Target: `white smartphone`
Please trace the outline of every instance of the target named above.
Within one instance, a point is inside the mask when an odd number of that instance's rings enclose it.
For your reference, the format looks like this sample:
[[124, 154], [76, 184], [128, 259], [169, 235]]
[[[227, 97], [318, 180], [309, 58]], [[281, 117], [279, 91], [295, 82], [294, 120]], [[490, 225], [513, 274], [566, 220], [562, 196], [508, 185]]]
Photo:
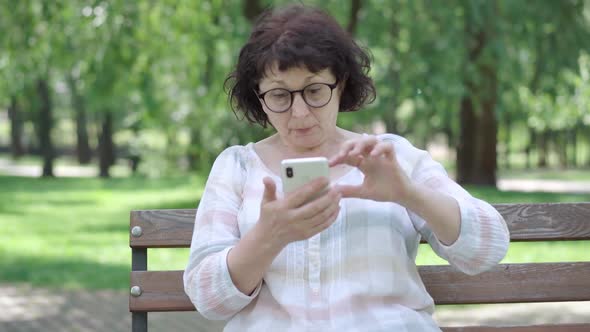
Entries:
[[[281, 165], [281, 176], [283, 184], [283, 190], [285, 194], [292, 192], [301, 186], [319, 177], [325, 177], [329, 178], [329, 168], [327, 159], [324, 157], [315, 157], [311, 158], [299, 158], [282, 160]], [[327, 190], [329, 186], [326, 186], [325, 190], [312, 197], [311, 200], [320, 195]]]

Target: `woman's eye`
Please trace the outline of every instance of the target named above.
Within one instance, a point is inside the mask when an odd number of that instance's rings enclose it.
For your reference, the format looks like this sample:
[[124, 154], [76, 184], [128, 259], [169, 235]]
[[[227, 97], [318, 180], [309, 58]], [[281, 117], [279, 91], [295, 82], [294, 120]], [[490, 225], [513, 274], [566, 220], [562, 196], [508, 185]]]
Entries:
[[276, 92], [272, 92], [271, 95], [273, 98], [284, 98], [289, 94], [283, 91], [278, 91]]

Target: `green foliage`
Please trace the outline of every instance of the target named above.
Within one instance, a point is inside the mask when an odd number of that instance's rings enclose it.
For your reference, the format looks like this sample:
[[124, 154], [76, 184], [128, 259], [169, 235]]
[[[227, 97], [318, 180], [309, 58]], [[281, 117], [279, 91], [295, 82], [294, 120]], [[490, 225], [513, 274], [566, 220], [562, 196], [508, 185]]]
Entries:
[[[246, 124], [231, 113], [223, 83], [234, 64], [240, 48], [248, 36], [251, 23], [245, 16], [245, 0], [102, 1], [24, 0], [0, 2], [0, 48], [0, 103], [7, 104], [10, 96], [17, 95], [28, 120], [34, 118], [35, 89], [33, 83], [40, 77], [49, 77], [55, 95], [56, 117], [71, 119], [70, 94], [80, 94], [90, 114], [91, 127], [105, 111], [115, 114], [115, 131], [132, 131], [125, 137], [143, 136], [140, 131], [160, 131], [164, 147], [156, 152], [174, 164], [184, 155], [193, 155], [198, 165], [209, 165], [220, 150], [229, 145], [257, 140], [270, 132]], [[486, 48], [478, 64], [496, 67], [499, 79], [497, 115], [515, 127], [530, 126], [536, 131], [588, 128], [590, 122], [588, 77], [590, 46], [590, 0], [559, 1], [543, 0], [530, 2], [499, 0], [430, 1], [426, 0], [366, 0], [361, 2], [358, 25], [354, 35], [358, 43], [370, 50], [374, 58], [371, 74], [377, 86], [378, 98], [366, 111], [341, 116], [339, 123], [348, 129], [370, 131], [376, 121], [384, 122], [388, 129], [408, 136], [419, 145], [437, 133], [445, 133], [453, 146], [457, 138], [460, 99], [466, 93], [464, 77], [477, 84], [479, 70], [465, 64], [469, 45], [465, 31], [486, 24], [492, 27], [491, 46]], [[325, 8], [345, 27], [350, 21], [351, 2], [335, 0], [321, 1], [310, 0], [305, 3]], [[285, 0], [260, 1], [261, 6], [291, 3]], [[500, 137], [510, 129], [500, 125]], [[133, 145], [132, 140], [122, 140], [120, 144]], [[68, 77], [74, 81], [74, 85], [65, 84]], [[146, 156], [155, 151], [140, 151]]]

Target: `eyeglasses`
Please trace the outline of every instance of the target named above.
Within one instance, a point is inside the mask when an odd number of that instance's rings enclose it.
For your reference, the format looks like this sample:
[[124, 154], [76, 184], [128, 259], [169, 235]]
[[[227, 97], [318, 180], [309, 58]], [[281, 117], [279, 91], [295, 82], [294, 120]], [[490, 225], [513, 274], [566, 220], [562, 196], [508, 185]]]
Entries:
[[332, 92], [337, 86], [338, 82], [337, 80], [334, 84], [320, 83], [312, 83], [299, 90], [289, 90], [281, 88], [277, 88], [269, 90], [263, 93], [257, 94], [258, 98], [262, 99], [267, 108], [273, 112], [280, 113], [287, 111], [291, 107], [294, 100], [294, 94], [300, 92], [305, 103], [310, 106], [316, 108], [322, 107], [326, 105], [330, 102], [332, 96]]

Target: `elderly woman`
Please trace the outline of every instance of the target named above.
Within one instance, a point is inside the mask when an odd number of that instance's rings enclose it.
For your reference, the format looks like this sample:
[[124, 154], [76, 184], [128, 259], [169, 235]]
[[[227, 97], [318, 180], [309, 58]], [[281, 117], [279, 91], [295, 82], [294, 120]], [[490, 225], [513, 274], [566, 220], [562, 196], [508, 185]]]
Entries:
[[[370, 66], [369, 57], [329, 15], [317, 9], [297, 5], [265, 13], [258, 19], [249, 39], [240, 52], [235, 71], [230, 76], [230, 95], [236, 107], [251, 122], [273, 127], [277, 133], [258, 142], [228, 148], [219, 155], [212, 168], [197, 212], [189, 262], [184, 274], [185, 291], [200, 313], [208, 319], [227, 320], [226, 331], [440, 331], [432, 317], [434, 305], [418, 274], [415, 260], [421, 237], [427, 240], [436, 253], [467, 274], [479, 273], [498, 263], [507, 251], [509, 236], [505, 221], [489, 204], [473, 197], [448, 177], [444, 169], [425, 151], [417, 149], [402, 137], [392, 134], [376, 135], [359, 134], [337, 127], [337, 118], [340, 112], [356, 111], [375, 98], [375, 89], [367, 74]], [[280, 163], [282, 159], [321, 156], [328, 158], [331, 169], [330, 178], [319, 178], [288, 194], [283, 194], [280, 176]], [[307, 202], [330, 183], [330, 190]]]

